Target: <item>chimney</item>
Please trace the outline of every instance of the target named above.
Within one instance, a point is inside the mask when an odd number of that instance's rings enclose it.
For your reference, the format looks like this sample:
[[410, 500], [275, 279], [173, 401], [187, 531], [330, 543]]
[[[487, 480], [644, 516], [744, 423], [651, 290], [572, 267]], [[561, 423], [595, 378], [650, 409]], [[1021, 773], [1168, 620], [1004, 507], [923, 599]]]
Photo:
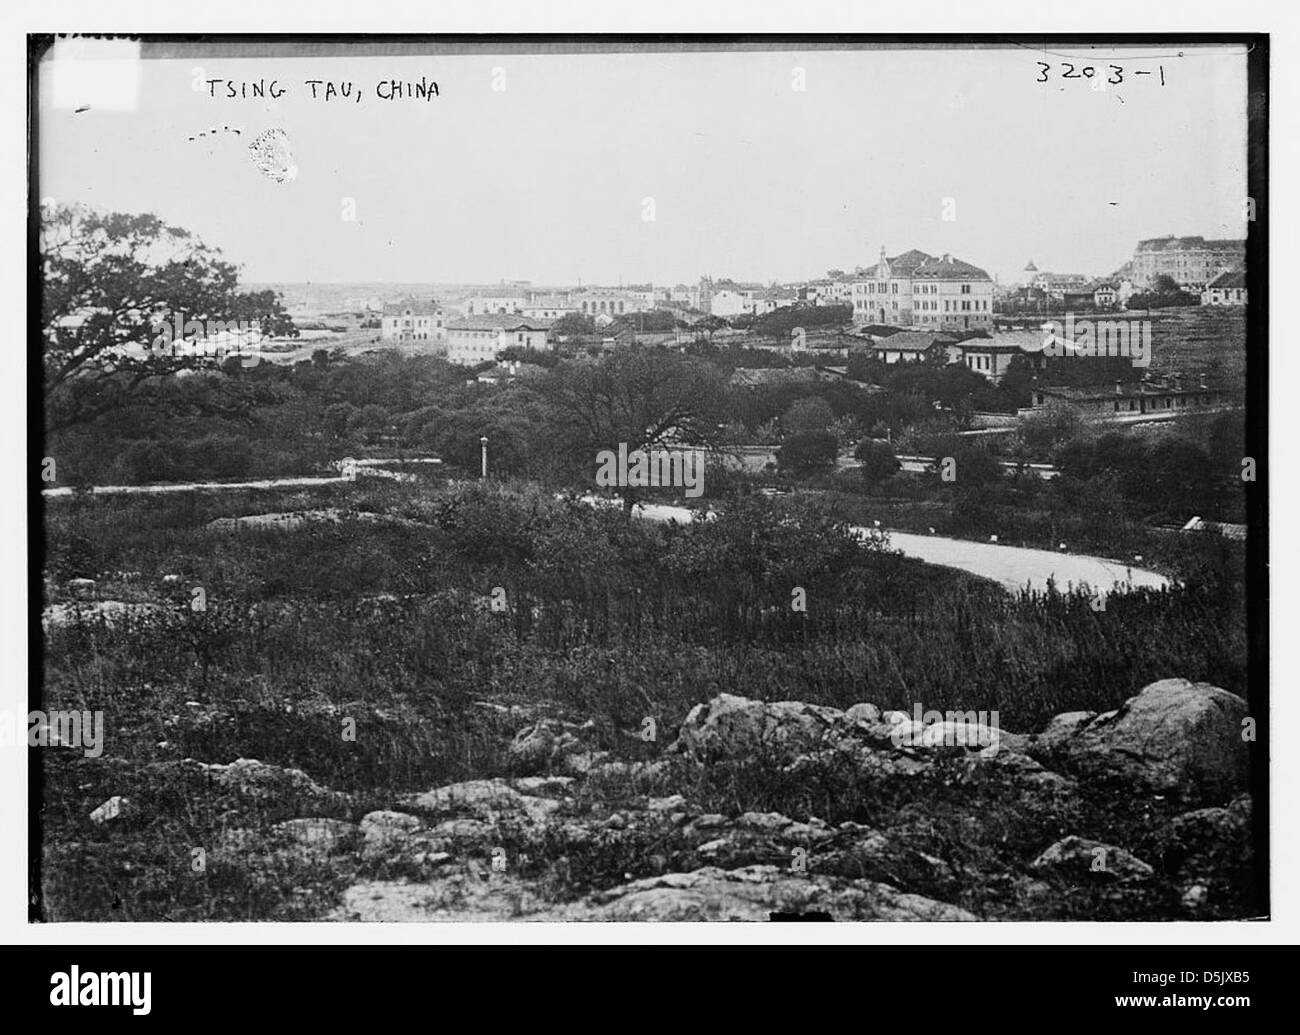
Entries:
[[1122, 381], [1116, 379], [1115, 384], [1115, 395], [1123, 395]]

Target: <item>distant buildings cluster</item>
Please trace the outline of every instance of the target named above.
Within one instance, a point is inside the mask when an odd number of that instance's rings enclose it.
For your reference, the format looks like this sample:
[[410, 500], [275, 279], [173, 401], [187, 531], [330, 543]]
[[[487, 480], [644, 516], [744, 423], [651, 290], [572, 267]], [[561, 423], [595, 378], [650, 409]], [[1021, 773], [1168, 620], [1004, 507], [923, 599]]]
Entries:
[[[1186, 292], [1199, 294], [1204, 305], [1245, 305], [1244, 241], [1169, 236], [1138, 241], [1132, 259], [1109, 277], [1042, 271], [1030, 259], [1022, 283], [1000, 287], [984, 269], [949, 254], [935, 256], [914, 248], [889, 257], [882, 247], [877, 263], [848, 272], [830, 269], [826, 277], [792, 284], [762, 284], [705, 276], [693, 285], [656, 286], [652, 284], [534, 289], [527, 282], [512, 282], [472, 292], [445, 304], [411, 299], [383, 305], [380, 326], [384, 341], [428, 348], [463, 366], [486, 362], [506, 347], [546, 348], [553, 324], [572, 315], [588, 317], [597, 329], [618, 325], [608, 332], [615, 343], [626, 341], [630, 316], [655, 310], [670, 311], [680, 324], [690, 325], [710, 316], [732, 321], [744, 316], [761, 317], [782, 308], [799, 305], [841, 305], [850, 308], [852, 322], [858, 329], [879, 327], [931, 333], [984, 331], [993, 329], [995, 311], [1010, 313], [1087, 312], [1123, 308], [1133, 295], [1151, 288], [1158, 277], [1167, 276]], [[963, 361], [996, 379], [1006, 357], [969, 348]], [[900, 337], [894, 341], [895, 351], [910, 342]]]

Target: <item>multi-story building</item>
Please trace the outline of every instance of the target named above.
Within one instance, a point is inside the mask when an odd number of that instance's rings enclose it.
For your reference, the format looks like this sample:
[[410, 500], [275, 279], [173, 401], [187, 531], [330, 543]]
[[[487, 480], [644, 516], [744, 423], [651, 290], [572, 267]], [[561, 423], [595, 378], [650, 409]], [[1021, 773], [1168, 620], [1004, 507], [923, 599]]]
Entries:
[[1199, 292], [1220, 273], [1238, 268], [1245, 263], [1245, 241], [1237, 239], [1208, 239], [1198, 236], [1179, 237], [1170, 236], [1139, 241], [1132, 260], [1132, 279], [1139, 289], [1150, 288], [1157, 276], [1171, 277], [1184, 291]]
[[1247, 293], [1245, 270], [1239, 269], [1222, 273], [1211, 280], [1201, 292], [1201, 304], [1219, 306], [1243, 306], [1247, 304]]
[[524, 316], [536, 319], [556, 320], [570, 314], [580, 312], [579, 307], [567, 297], [559, 295], [535, 295], [532, 299], [524, 304], [520, 310]]
[[546, 349], [549, 321], [512, 314], [483, 314], [449, 322], [447, 326], [447, 361], [456, 364], [470, 366], [495, 360], [499, 352], [512, 346], [541, 350]]
[[863, 272], [852, 284], [851, 298], [855, 323], [948, 330], [988, 329], [992, 324], [993, 281], [986, 271], [946, 254], [938, 257], [913, 249], [889, 259], [882, 248], [879, 262]]
[[615, 317], [633, 312], [646, 311], [653, 308], [653, 302], [647, 303], [643, 294], [620, 289], [596, 288], [585, 288], [571, 294], [570, 303], [576, 307], [577, 311], [589, 316], [595, 317], [603, 315], [611, 317]]
[[489, 314], [507, 314], [520, 312], [528, 302], [528, 295], [514, 292], [481, 292], [469, 296], [465, 301], [465, 312], [471, 316]]
[[401, 302], [384, 304], [381, 315], [381, 338], [386, 341], [413, 343], [424, 341], [440, 342], [446, 339], [444, 310], [434, 303], [429, 303], [409, 299]]

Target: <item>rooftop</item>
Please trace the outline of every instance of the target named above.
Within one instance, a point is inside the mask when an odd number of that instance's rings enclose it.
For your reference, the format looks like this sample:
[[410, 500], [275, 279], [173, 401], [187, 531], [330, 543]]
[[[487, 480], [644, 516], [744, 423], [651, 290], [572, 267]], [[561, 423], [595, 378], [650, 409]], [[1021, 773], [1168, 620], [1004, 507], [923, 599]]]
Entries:
[[1222, 272], [1207, 284], [1207, 288], [1244, 288], [1246, 284], [1246, 275], [1243, 269]]
[[1245, 241], [1240, 239], [1207, 239], [1200, 236], [1179, 237], [1172, 235], [1160, 238], [1147, 239], [1138, 241], [1137, 250], [1149, 252], [1174, 251], [1244, 249]]
[[516, 314], [484, 314], [451, 321], [447, 324], [448, 330], [477, 330], [481, 331], [500, 330], [548, 330], [555, 321], [521, 316]]
[[435, 303], [422, 301], [414, 299], [409, 299], [398, 302], [383, 303], [382, 315], [387, 316], [407, 315], [409, 310], [409, 315], [428, 316], [436, 315], [441, 310]]

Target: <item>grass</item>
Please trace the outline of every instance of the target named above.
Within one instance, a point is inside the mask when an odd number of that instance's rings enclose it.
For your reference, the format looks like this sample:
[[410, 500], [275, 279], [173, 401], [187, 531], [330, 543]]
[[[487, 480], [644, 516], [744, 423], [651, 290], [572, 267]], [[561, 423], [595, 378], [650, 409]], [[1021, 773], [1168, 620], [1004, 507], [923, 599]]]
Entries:
[[[355, 819], [409, 791], [512, 772], [506, 744], [525, 716], [590, 721], [588, 745], [628, 761], [656, 759], [689, 708], [720, 693], [847, 706], [865, 699], [888, 709], [999, 710], [1003, 729], [1032, 732], [1061, 710], [1111, 708], [1152, 680], [1180, 674], [1246, 694], [1244, 620], [1240, 596], [1202, 585], [1114, 598], [1102, 613], [1083, 596], [1012, 597], [977, 579], [856, 545], [832, 510], [751, 500], [725, 508], [720, 520], [687, 529], [625, 523], [620, 515], [566, 504], [528, 486], [422, 488], [361, 483], [296, 492], [64, 500], [48, 508], [48, 603], [67, 600], [64, 578], [99, 577], [99, 597], [156, 601], [162, 609], [114, 627], [90, 617], [50, 631], [45, 643], [45, 708], [103, 709], [108, 731], [105, 757], [92, 761], [45, 752], [44, 871], [47, 919], [298, 919], [324, 915], [348, 882], [382, 873], [354, 857], [304, 860], [279, 851], [273, 824], [298, 814]], [[943, 767], [908, 788], [841, 772], [796, 782], [753, 759], [747, 766], [668, 771], [654, 788], [730, 814], [751, 809], [915, 829], [915, 848], [940, 856], [960, 872], [961, 902], [982, 915], [1167, 915], [1169, 903], [1102, 889], [1037, 904], [1025, 859], [1064, 833], [1146, 836], [1153, 821], [1145, 804], [1084, 796], [1082, 806], [1015, 802], [995, 780], [972, 791]], [[536, 843], [506, 826], [497, 841], [531, 859], [523, 870], [560, 900], [669, 867], [703, 864], [680, 830], [635, 826], [578, 844]], [[197, 763], [227, 763], [241, 757], [298, 769], [347, 799], [255, 801], [213, 786]], [[214, 518], [326, 506], [399, 515], [420, 524], [320, 523], [294, 531], [213, 531]], [[605, 815], [634, 790], [582, 790], [574, 809]], [[125, 820], [97, 827], [85, 817], [115, 793], [132, 799]], [[243, 862], [218, 848], [231, 830], [253, 831]], [[652, 717], [663, 739], [650, 745], [632, 735]], [[808, 593], [807, 615], [789, 609], [795, 585]], [[194, 848], [205, 848], [209, 864], [200, 874], [191, 867]], [[194, 585], [206, 589], [206, 611], [189, 607]], [[491, 608], [497, 587], [505, 590], [506, 611]], [[1022, 874], [1011, 889], [998, 883], [1008, 871]], [[913, 887], [935, 889], [909, 870]]]

